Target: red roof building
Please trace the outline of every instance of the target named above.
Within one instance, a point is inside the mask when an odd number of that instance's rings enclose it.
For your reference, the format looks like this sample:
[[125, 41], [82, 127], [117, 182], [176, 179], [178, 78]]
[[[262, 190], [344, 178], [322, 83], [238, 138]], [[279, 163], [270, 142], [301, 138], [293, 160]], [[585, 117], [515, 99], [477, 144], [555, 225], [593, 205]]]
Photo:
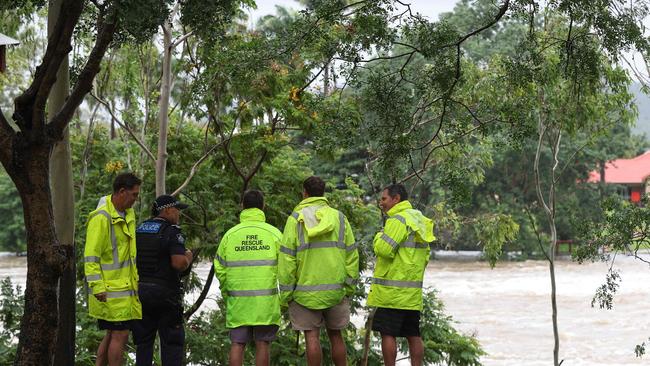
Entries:
[[[643, 194], [650, 193], [650, 150], [636, 157], [629, 159], [619, 159], [613, 160], [605, 164], [604, 182], [608, 184], [617, 184], [625, 187], [627, 191], [619, 192], [624, 196], [633, 202], [639, 202]], [[591, 183], [599, 183], [601, 180], [600, 171], [596, 170], [591, 172], [587, 181]]]

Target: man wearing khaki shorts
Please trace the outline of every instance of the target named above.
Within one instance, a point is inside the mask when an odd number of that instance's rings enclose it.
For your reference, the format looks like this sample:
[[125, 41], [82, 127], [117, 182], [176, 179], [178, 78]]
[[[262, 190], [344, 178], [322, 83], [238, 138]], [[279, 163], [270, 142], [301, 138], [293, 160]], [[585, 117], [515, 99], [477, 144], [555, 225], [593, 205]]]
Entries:
[[320, 342], [320, 328], [325, 325], [331, 345], [331, 355], [333, 363], [337, 366], [346, 366], [346, 348], [341, 332], [350, 322], [350, 308], [348, 298], [355, 292], [354, 284], [359, 275], [359, 259], [352, 231], [347, 219], [341, 212], [329, 206], [327, 200], [324, 196], [325, 184], [321, 178], [313, 176], [303, 182], [303, 199], [294, 209], [285, 226], [278, 262], [278, 278], [280, 286], [282, 304], [288, 304], [290, 318], [293, 328], [305, 332], [307, 364], [311, 366], [320, 366], [322, 362], [322, 352]]

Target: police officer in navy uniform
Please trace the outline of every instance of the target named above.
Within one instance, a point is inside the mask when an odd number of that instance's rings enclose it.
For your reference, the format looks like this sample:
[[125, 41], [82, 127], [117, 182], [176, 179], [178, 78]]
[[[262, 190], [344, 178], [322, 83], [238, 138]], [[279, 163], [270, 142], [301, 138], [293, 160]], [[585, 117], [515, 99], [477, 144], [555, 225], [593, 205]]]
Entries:
[[133, 335], [136, 346], [136, 366], [152, 366], [154, 342], [157, 332], [160, 337], [160, 346], [162, 366], [182, 365], [184, 340], [181, 274], [188, 269], [193, 259], [192, 252], [184, 247], [185, 240], [179, 226], [180, 210], [189, 207], [170, 195], [160, 195], [152, 204], [152, 218], [145, 221], [136, 229], [136, 238], [137, 254], [136, 259], [139, 278], [138, 294], [143, 308], [142, 320], [136, 321], [133, 327]]

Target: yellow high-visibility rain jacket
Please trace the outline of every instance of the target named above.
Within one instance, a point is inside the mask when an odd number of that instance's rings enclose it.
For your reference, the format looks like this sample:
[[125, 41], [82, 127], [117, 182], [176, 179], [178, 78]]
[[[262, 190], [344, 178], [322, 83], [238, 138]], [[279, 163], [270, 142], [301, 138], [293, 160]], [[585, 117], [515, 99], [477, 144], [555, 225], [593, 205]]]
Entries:
[[[130, 208], [126, 210], [124, 218], [120, 216], [112, 203], [110, 194], [98, 208], [89, 214], [84, 255], [84, 271], [90, 290], [88, 302], [90, 316], [109, 321], [124, 321], [142, 318], [142, 306], [137, 296], [138, 278], [135, 258], [136, 254], [135, 231], [135, 215], [134, 210]], [[99, 302], [94, 295], [105, 292], [107, 297], [106, 302]]]
[[265, 222], [265, 215], [262, 210], [255, 208], [242, 210], [240, 217], [240, 223], [226, 232], [222, 239], [218, 248], [217, 256], [214, 262], [215, 274], [219, 281], [222, 295], [226, 301], [226, 328], [234, 328], [242, 326], [280, 324], [280, 303], [278, 291], [277, 276], [278, 252], [282, 238], [281, 232], [276, 228]]
[[326, 309], [339, 303], [344, 297], [354, 294], [354, 285], [359, 276], [359, 256], [350, 224], [344, 214], [328, 205], [327, 199], [323, 197], [311, 197], [302, 201], [287, 220], [284, 230], [282, 246], [280, 247], [278, 276], [283, 304], [293, 300], [309, 309]]
[[413, 209], [409, 201], [402, 201], [391, 208], [387, 213], [389, 217], [382, 232], [377, 233], [374, 239], [373, 246], [377, 259], [367, 304], [370, 306], [410, 310], [422, 310], [422, 286], [425, 269], [430, 257], [430, 250], [429, 243], [435, 240], [433, 233], [433, 222], [424, 216], [420, 211]]

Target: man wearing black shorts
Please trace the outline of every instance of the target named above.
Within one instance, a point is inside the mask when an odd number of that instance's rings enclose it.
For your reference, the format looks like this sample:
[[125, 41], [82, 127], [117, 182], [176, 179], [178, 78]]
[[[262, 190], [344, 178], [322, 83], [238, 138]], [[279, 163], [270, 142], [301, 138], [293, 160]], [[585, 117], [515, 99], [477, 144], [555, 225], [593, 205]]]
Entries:
[[395, 366], [397, 352], [396, 337], [407, 337], [412, 366], [421, 366], [423, 361], [424, 348], [419, 329], [420, 313], [422, 309], [422, 288], [424, 272], [430, 256], [429, 243], [435, 240], [433, 233], [433, 222], [411, 206], [405, 186], [399, 184], [393, 184], [383, 189], [380, 205], [388, 217], [384, 229], [375, 235], [373, 247], [377, 260], [367, 305], [377, 307], [373, 321], [372, 329], [381, 333], [382, 342], [382, 353], [385, 366]]
[[135, 264], [136, 253], [135, 232], [135, 213], [132, 207], [139, 195], [141, 180], [132, 173], [124, 173], [117, 176], [113, 183], [113, 193], [101, 199], [96, 209], [89, 214], [84, 252], [84, 270], [89, 292], [88, 301], [89, 315], [98, 319], [99, 328], [106, 332], [98, 348], [96, 362], [96, 366], [120, 366], [124, 361], [123, 355], [133, 319], [141, 319], [141, 304], [137, 296], [138, 276]]

